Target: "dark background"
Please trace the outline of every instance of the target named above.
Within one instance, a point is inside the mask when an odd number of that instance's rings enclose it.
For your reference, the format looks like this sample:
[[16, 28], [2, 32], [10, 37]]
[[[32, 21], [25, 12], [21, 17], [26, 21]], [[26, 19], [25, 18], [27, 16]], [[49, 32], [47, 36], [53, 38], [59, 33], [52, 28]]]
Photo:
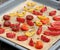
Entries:
[[17, 50], [19, 49], [15, 48], [14, 47], [7, 44], [1, 41], [0, 42], [0, 50]]

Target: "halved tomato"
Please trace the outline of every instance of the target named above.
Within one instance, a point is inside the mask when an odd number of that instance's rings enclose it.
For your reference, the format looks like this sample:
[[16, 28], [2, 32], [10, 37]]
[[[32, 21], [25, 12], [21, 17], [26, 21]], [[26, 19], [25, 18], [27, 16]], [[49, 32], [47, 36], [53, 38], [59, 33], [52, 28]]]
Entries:
[[56, 36], [60, 35], [60, 31], [45, 31], [44, 34], [48, 36]]
[[53, 16], [56, 15], [56, 11], [54, 10], [50, 12], [49, 15], [49, 16]]
[[0, 29], [0, 34], [4, 33], [5, 31], [5, 29], [1, 28]]
[[17, 40], [20, 41], [24, 41], [28, 39], [28, 37], [24, 35], [20, 35], [22, 36], [17, 36]]
[[51, 40], [49, 38], [43, 35], [41, 35], [41, 40], [45, 42], [49, 42]]
[[6, 33], [6, 36], [9, 38], [13, 38], [17, 35], [14, 33]]
[[55, 17], [54, 15], [53, 20], [58, 21], [60, 21], [60, 15], [56, 16]]
[[40, 26], [37, 31], [37, 35], [40, 35], [42, 31], [42, 26]]
[[52, 23], [51, 22], [51, 26], [59, 30], [60, 30], [60, 21], [56, 21]]
[[60, 28], [59, 27], [55, 28], [57, 27], [53, 27], [51, 26], [47, 28], [51, 31], [60, 31]]
[[43, 12], [47, 11], [47, 7], [43, 7], [40, 11], [40, 12], [44, 13]]
[[34, 46], [34, 43], [32, 38], [31, 37], [29, 44], [30, 46]]
[[42, 49], [43, 47], [43, 43], [41, 41], [37, 41], [35, 45], [35, 48], [38, 49]]
[[34, 10], [33, 13], [35, 15], [43, 15], [43, 13], [39, 12], [38, 12]]

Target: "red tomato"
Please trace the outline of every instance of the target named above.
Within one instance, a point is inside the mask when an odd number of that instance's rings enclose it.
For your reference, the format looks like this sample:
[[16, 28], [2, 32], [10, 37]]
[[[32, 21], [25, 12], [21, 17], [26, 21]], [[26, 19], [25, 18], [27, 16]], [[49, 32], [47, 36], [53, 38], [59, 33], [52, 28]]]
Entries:
[[32, 20], [33, 18], [33, 16], [31, 15], [27, 15], [26, 18], [28, 20]]
[[32, 20], [27, 20], [27, 24], [30, 26], [34, 26], [34, 22], [30, 21]]
[[10, 18], [10, 16], [8, 15], [4, 15], [3, 18], [5, 20], [9, 20]]
[[6, 27], [9, 27], [11, 23], [10, 21], [5, 21], [3, 25]]
[[12, 31], [17, 32], [20, 30], [20, 24], [11, 24], [10, 26], [12, 30]]
[[3, 34], [5, 31], [5, 29], [1, 28], [0, 29], [0, 34]]
[[34, 46], [34, 43], [31, 37], [29, 44], [30, 46]]
[[51, 22], [51, 26], [60, 30], [60, 21], [56, 21], [52, 23]]
[[25, 19], [23, 18], [18, 17], [15, 19], [19, 22], [24, 23], [25, 21]]
[[58, 21], [60, 21], [60, 15], [56, 16], [55, 17], [54, 15], [53, 20]]
[[17, 36], [17, 40], [20, 41], [24, 41], [28, 39], [28, 37], [24, 35], [20, 35], [22, 36]]
[[20, 26], [20, 23], [15, 23], [17, 24], [10, 24], [10, 26], [12, 29], [15, 25], [16, 27]]
[[57, 27], [58, 28], [54, 27], [51, 26], [47, 28], [51, 31], [60, 31], [60, 29]]
[[44, 34], [50, 36], [56, 36], [60, 35], [60, 31], [45, 31]]
[[12, 31], [17, 32], [20, 30], [20, 27], [12, 27]]
[[43, 47], [43, 45], [41, 41], [37, 41], [35, 45], [35, 48], [38, 49], [42, 49]]
[[42, 31], [42, 26], [40, 26], [37, 31], [37, 35], [40, 35]]
[[9, 38], [15, 38], [16, 34], [14, 33], [6, 33], [6, 36]]
[[50, 40], [50, 39], [43, 35], [41, 35], [41, 40], [45, 42], [49, 42]]
[[28, 25], [24, 24], [21, 26], [21, 30], [24, 31], [28, 31], [29, 30]]
[[42, 12], [42, 13], [46, 11], [47, 11], [47, 7], [45, 7], [41, 9], [40, 12]]
[[33, 13], [35, 15], [44, 15], [40, 12], [38, 12], [34, 10]]
[[14, 24], [10, 24], [10, 28], [14, 27]]
[[51, 16], [56, 15], [56, 11], [54, 10], [55, 11], [51, 11], [49, 14], [49, 16]]

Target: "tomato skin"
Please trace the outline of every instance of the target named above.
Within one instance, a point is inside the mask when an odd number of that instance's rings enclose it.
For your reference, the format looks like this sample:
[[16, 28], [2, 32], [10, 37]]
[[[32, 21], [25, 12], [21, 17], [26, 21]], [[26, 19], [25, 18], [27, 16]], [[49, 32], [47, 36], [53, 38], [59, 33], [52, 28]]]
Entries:
[[47, 24], [51, 21], [49, 20], [51, 19], [47, 18], [40, 21], [44, 24]]
[[60, 21], [56, 21], [52, 23], [51, 22], [51, 26], [55, 28], [56, 30], [60, 30]]
[[25, 19], [23, 18], [17, 17], [16, 20], [21, 23], [24, 23], [25, 21]]
[[42, 26], [40, 26], [37, 31], [37, 35], [40, 35], [42, 31]]
[[50, 39], [43, 35], [41, 35], [41, 40], [45, 42], [50, 42]]
[[0, 34], [3, 34], [5, 31], [5, 29], [1, 28], [0, 29]]
[[33, 13], [35, 15], [44, 15], [40, 12], [38, 12], [34, 10]]
[[60, 29], [57, 27], [58, 28], [54, 27], [51, 26], [47, 28], [51, 31], [60, 31]]
[[60, 26], [60, 21], [56, 21], [54, 22], [53, 23], [52, 21], [51, 26]]
[[56, 36], [60, 35], [60, 21], [56, 21], [50, 24], [52, 25], [49, 27], [48, 28], [49, 31], [45, 31], [44, 34], [50, 36]]
[[6, 21], [2, 24], [6, 27], [9, 27], [11, 23], [10, 21]]
[[21, 36], [17, 36], [17, 40], [20, 41], [25, 41], [29, 38], [27, 36], [23, 35]]
[[11, 24], [10, 27], [12, 30], [12, 31], [17, 32], [20, 30], [20, 24], [18, 23], [14, 24]]
[[6, 36], [9, 38], [15, 38], [16, 34], [14, 33], [6, 33]]
[[41, 9], [40, 12], [45, 13], [43, 12], [47, 11], [47, 7], [45, 7]]
[[33, 16], [31, 15], [27, 15], [26, 18], [28, 20], [32, 20], [33, 18]]
[[58, 21], [60, 21], [60, 15], [56, 16], [55, 17], [54, 15], [53, 20]]
[[27, 24], [24, 24], [20, 27], [22, 31], [28, 31], [29, 29]]
[[44, 34], [48, 36], [56, 36], [60, 35], [60, 31], [45, 31]]
[[30, 46], [34, 46], [34, 43], [32, 38], [31, 37], [29, 44]]
[[8, 15], [4, 15], [3, 18], [5, 20], [10, 20], [10, 16]]
[[41, 41], [37, 41], [35, 45], [35, 48], [38, 49], [42, 49], [43, 47], [43, 43]]
[[20, 25], [20, 23], [15, 23], [17, 24], [10, 24], [10, 28], [13, 28], [14, 26], [19, 27]]
[[12, 27], [12, 31], [17, 32], [20, 30], [20, 27]]
[[30, 26], [34, 26], [34, 22], [30, 21], [32, 20], [27, 20], [27, 24]]
[[56, 15], [56, 11], [54, 10], [55, 11], [51, 11], [49, 14], [49, 16], [53, 16]]

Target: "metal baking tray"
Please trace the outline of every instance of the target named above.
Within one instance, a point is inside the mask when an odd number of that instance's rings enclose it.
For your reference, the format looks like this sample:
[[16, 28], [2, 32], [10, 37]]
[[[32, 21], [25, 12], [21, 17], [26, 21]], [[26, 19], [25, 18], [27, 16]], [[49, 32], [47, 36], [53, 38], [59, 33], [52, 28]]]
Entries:
[[51, 46], [49, 50], [60, 50], [60, 39], [54, 43], [52, 47]]
[[[25, 1], [26, 0], [9, 0], [0, 5], [0, 14], [2, 14], [11, 9], [15, 7], [21, 3]], [[55, 0], [32, 0], [46, 5], [47, 5], [57, 9], [60, 9], [60, 2], [59, 2]], [[20, 50], [28, 50], [28, 49], [21, 46], [17, 44], [6, 39], [2, 37], [0, 37], [0, 40], [5, 42], [6, 43], [7, 43], [12, 46], [18, 48]], [[56, 47], [56, 43], [59, 44], [60, 44], [60, 40], [59, 42], [57, 42], [54, 44]], [[54, 50], [53, 47], [53, 46], [48, 50]], [[59, 48], [58, 46], [57, 48]], [[60, 46], [60, 45], [59, 45], [59, 46]]]
[[52, 7], [60, 10], [60, 0], [32, 0], [43, 4], [44, 4], [48, 6], [51, 6]]
[[28, 49], [21, 46], [17, 44], [6, 39], [2, 37], [0, 37], [0, 40], [3, 41], [3, 42], [8, 44], [18, 49], [19, 50], [28, 50]]
[[[9, 10], [13, 8], [19, 4], [25, 1], [26, 0], [4, 0], [6, 1], [2, 0], [0, 2], [1, 3], [0, 6], [0, 14], [2, 14]], [[5, 2], [2, 2], [3, 1]]]

